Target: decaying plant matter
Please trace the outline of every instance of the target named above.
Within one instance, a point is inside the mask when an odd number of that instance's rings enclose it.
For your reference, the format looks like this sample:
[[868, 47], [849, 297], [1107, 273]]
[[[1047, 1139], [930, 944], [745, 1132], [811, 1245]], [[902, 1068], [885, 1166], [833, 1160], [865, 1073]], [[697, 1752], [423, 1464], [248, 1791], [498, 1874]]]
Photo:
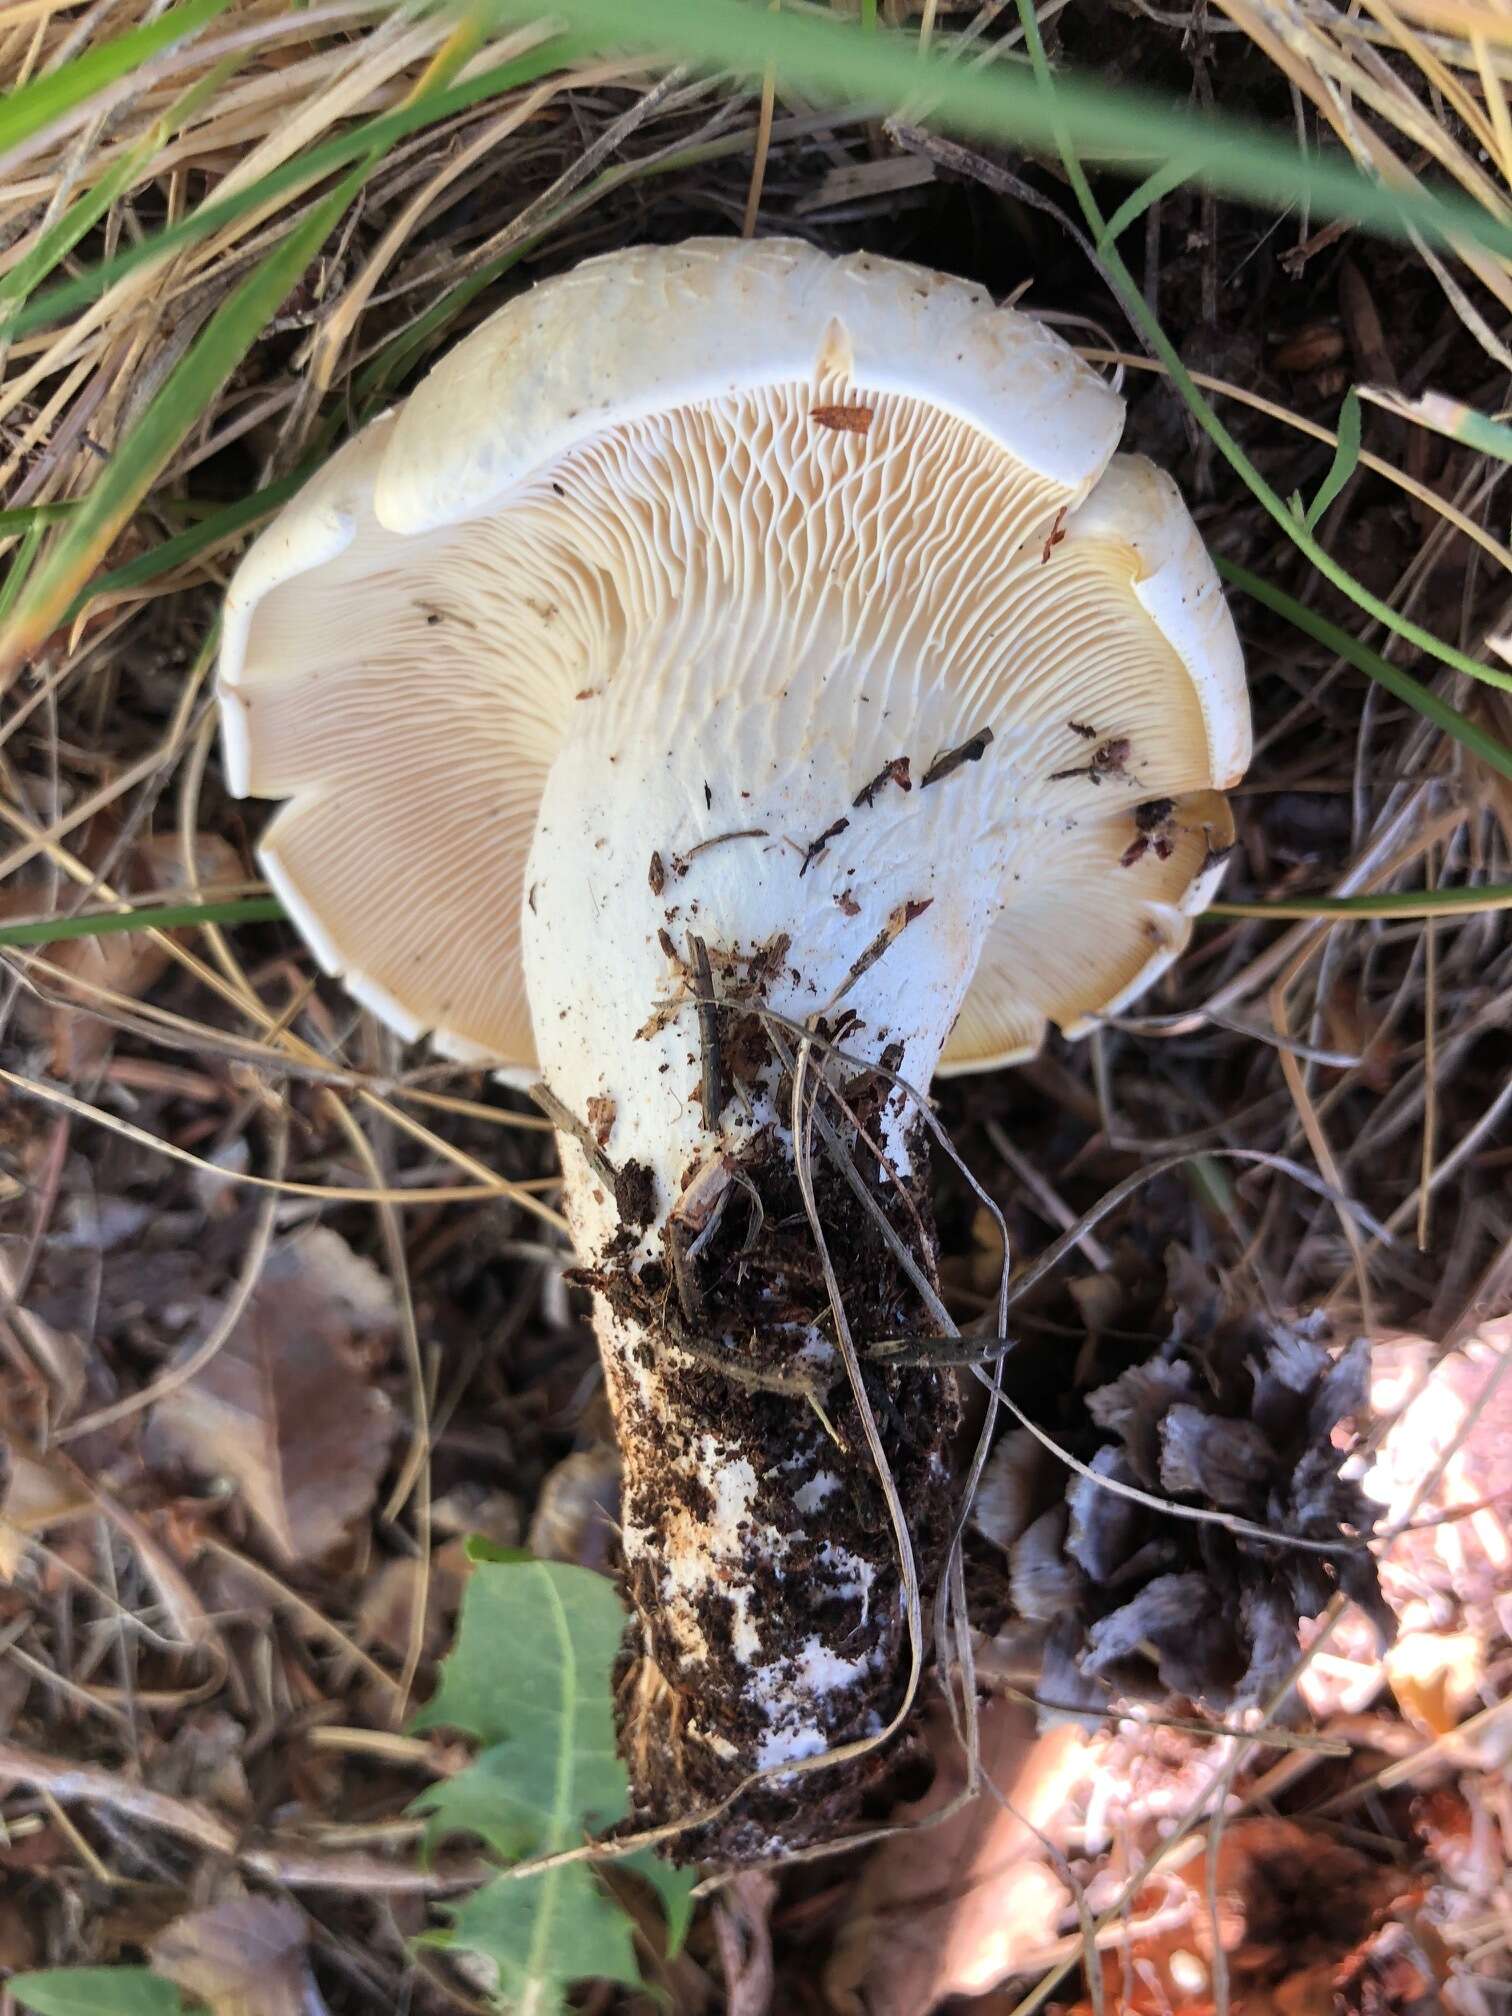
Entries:
[[[1115, 456], [1122, 402], [1044, 326], [921, 269], [779, 242], [649, 248], [589, 264], [514, 301], [448, 358], [406, 405], [355, 437], [252, 550], [229, 594], [220, 691], [232, 785], [288, 799], [260, 849], [268, 873], [324, 963], [390, 1023], [454, 1056], [527, 1068], [561, 1133], [566, 1191], [625, 1459], [624, 1562], [641, 1623], [625, 1730], [643, 1813], [678, 1819], [765, 1772], [883, 1732], [906, 1693], [896, 1652], [939, 1556], [954, 1396], [948, 1371], [862, 1372], [866, 1346], [923, 1331], [934, 1256], [921, 1125], [903, 1085], [1031, 1054], [1051, 1021], [1075, 1033], [1166, 969], [1216, 884], [1233, 831], [1222, 795], [1248, 759], [1249, 714], [1235, 635], [1210, 563], [1173, 485], [1142, 459]], [[857, 1785], [838, 1774], [820, 1800], [766, 1789], [702, 1838], [735, 1857], [828, 1828]]]

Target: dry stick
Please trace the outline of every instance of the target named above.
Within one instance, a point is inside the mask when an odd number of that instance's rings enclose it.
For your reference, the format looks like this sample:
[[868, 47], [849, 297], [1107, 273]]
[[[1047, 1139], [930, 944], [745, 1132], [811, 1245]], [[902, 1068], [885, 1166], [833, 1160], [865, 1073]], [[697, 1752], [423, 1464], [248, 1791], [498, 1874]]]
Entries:
[[311, 1602], [303, 1597], [258, 1563], [220, 1540], [207, 1535], [203, 1545], [238, 1573], [245, 1576], [262, 1591], [274, 1606], [291, 1612], [314, 1635], [324, 1638], [391, 1696], [397, 1695], [400, 1685], [391, 1675]]
[[[379, 1201], [375, 1209], [391, 1282], [394, 1289], [410, 1382], [413, 1429], [407, 1457], [382, 1515], [393, 1522], [418, 1485], [415, 1517], [418, 1571], [417, 1585], [412, 1593], [405, 1659], [394, 1704], [394, 1720], [402, 1721], [423, 1655], [431, 1572], [430, 1461], [431, 1448], [430, 1395], [415, 1316], [404, 1238], [393, 1206]], [[376, 1187], [382, 1185], [382, 1171], [375, 1150], [349, 1107], [328, 1089], [321, 1094], [338, 1126], [344, 1131]]]
[[[1366, 1546], [1367, 1542], [1348, 1540], [1320, 1541], [1261, 1526], [1216, 1509], [1180, 1505], [1097, 1473], [1081, 1463], [1025, 1415], [994, 1379], [989, 1387], [1018, 1421], [1066, 1466], [1113, 1493], [1190, 1522], [1214, 1524], [1231, 1533], [1325, 1555], [1335, 1555]], [[1126, 1179], [1101, 1199], [1096, 1207], [1057, 1241], [1010, 1286], [1003, 1304], [1005, 1312], [1074, 1245], [1088, 1222], [1095, 1222], [1145, 1183], [1191, 1159], [1183, 1156], [1167, 1158]], [[959, 1339], [960, 1332], [917, 1268], [912, 1266], [893, 1228], [879, 1215], [878, 1224], [885, 1227], [895, 1251], [949, 1338]], [[1257, 1150], [1228, 1149], [1211, 1151], [1227, 1158], [1275, 1163], [1285, 1160]], [[986, 1346], [1006, 1350], [1013, 1343], [1004, 1330], [997, 1337], [981, 1339]], [[1311, 1187], [1324, 1192], [1319, 1180], [1296, 1164], [1292, 1172]], [[987, 1373], [978, 1365], [972, 1364], [975, 1374], [983, 1384], [989, 1384]], [[761, 1010], [763, 1019], [781, 1020], [770, 1010]], [[835, 1142], [837, 1161], [848, 1162]], [[827, 1123], [815, 1116], [822, 1132]], [[785, 1058], [785, 1045], [777, 1053]], [[830, 1047], [838, 1055], [838, 1045]]]
[[169, 1796], [128, 1782], [99, 1767], [63, 1762], [10, 1742], [0, 1742], [0, 1779], [28, 1784], [60, 1800], [102, 1805], [191, 1842], [215, 1854], [234, 1855], [237, 1843], [235, 1831], [209, 1808], [196, 1801]]
[[827, 1014], [841, 1001], [855, 983], [874, 966], [907, 927], [932, 906], [933, 898], [908, 900], [894, 909], [883, 926], [855, 960], [842, 981], [821, 1012]]
[[237, 1859], [250, 1872], [290, 1887], [370, 1892], [374, 1894], [412, 1894], [439, 1895], [476, 1888], [499, 1873], [496, 1865], [478, 1859], [441, 1866], [412, 1866], [388, 1862], [379, 1857], [353, 1852], [325, 1855], [315, 1852], [281, 1848], [275, 1845], [239, 1851]]
[[994, 738], [993, 731], [989, 725], [956, 747], [937, 756], [927, 769], [920, 781], [920, 790], [925, 789], [948, 777], [965, 764], [979, 761]]
[[747, 838], [770, 838], [769, 829], [759, 828], [734, 830], [709, 837], [697, 843], [686, 851], [672, 856], [673, 871], [680, 876], [685, 872], [687, 864], [704, 852], [732, 841]]
[[[496, 1180], [472, 1185], [443, 1185], [409, 1189], [330, 1185], [263, 1177], [222, 1167], [61, 1090], [0, 1068], [0, 1081], [30, 1098], [62, 1108], [167, 1158], [213, 1175], [217, 1180], [258, 1189], [273, 1189], [282, 1194], [312, 1196], [330, 1202], [382, 1202], [416, 1206], [447, 1202], [499, 1201], [526, 1202], [553, 1227], [560, 1224], [559, 1215], [544, 1208], [530, 1193], [535, 1188], [556, 1188], [557, 1178], [534, 1179], [505, 1186]], [[389, 1111], [382, 1101], [374, 1101], [380, 1110]]]
[[[483, 1187], [479, 1193], [456, 1186], [451, 1193], [431, 1191], [429, 1201], [468, 1201], [482, 1194], [510, 1199], [558, 1229], [565, 1229], [560, 1215], [529, 1194], [529, 1186], [507, 1183], [464, 1151], [438, 1137], [373, 1092], [363, 1089], [357, 1096], [432, 1151], [477, 1175]], [[153, 944], [237, 1010], [268, 1028], [276, 1022], [248, 983], [218, 927], [204, 927], [226, 978], [216, 972], [170, 934], [155, 929], [149, 934]], [[218, 1178], [264, 1187], [264, 1180], [219, 1169], [190, 1153], [57, 1091], [7, 1073], [2, 1079], [30, 1095], [67, 1108], [189, 1165], [211, 1169]], [[94, 872], [56, 842], [44, 850], [74, 881], [98, 890], [103, 900], [119, 908], [130, 907], [115, 889], [100, 882]], [[192, 827], [180, 831], [188, 859], [186, 885], [195, 894], [199, 883], [192, 866]], [[1, 802], [0, 811], [9, 823], [34, 836], [41, 829]], [[287, 1033], [280, 1040], [304, 1058], [325, 1062], [314, 1050]], [[281, 1187], [295, 1194], [320, 1194], [321, 1187], [287, 1182]], [[208, 753], [210, 736], [202, 734], [193, 745], [192, 756]], [[205, 725], [213, 730], [213, 717]]]
[[[763, 74], [753, 165], [742, 222], [742, 238], [751, 239], [755, 235], [771, 142], [775, 103], [776, 78], [774, 65], [768, 64]], [[776, 13], [781, 0], [769, 0], [770, 11]]]
[[696, 1007], [701, 1049], [701, 1099], [705, 1127], [717, 1132], [724, 1103], [724, 1079], [718, 1027], [718, 1012], [707, 945], [703, 937], [690, 932], [688, 939], [697, 984]]
[[[960, 1349], [960, 1334], [947, 1309], [867, 1187], [815, 1102], [810, 1113], [831, 1158], [862, 1204], [946, 1336], [946, 1349]], [[990, 1388], [988, 1406], [973, 1456], [947, 1556], [949, 1567], [936, 1595], [935, 1634], [943, 1662], [947, 1667], [948, 1617], [947, 1584], [964, 1618], [964, 1583], [959, 1574], [961, 1544], [995, 1429], [997, 1397]], [[1000, 1228], [1005, 1256], [999, 1279], [1000, 1330], [1006, 1330], [1008, 1230], [999, 1208], [978, 1183], [931, 1112], [904, 1086], [922, 1109], [929, 1124]], [[972, 1797], [979, 1761], [970, 1634], [962, 1634], [960, 1660], [966, 1679], [963, 1689], [967, 1730], [962, 1739], [970, 1764], [964, 1798]], [[784, 1020], [771, 1011], [759, 1010], [775, 1053], [793, 1077], [798, 1065], [773, 1024]], [[825, 1039], [812, 1035], [813, 1045], [831, 1056], [845, 1054]], [[962, 1734], [953, 1698], [948, 1697], [956, 1733]], [[905, 1085], [896, 1073], [875, 1067], [895, 1085]], [[995, 1357], [1007, 1343], [992, 1339]], [[830, 1094], [849, 1112], [839, 1094], [830, 1086]], [[882, 1162], [881, 1151], [868, 1139], [867, 1143]], [[933, 1362], [953, 1362], [942, 1352]]]
[[594, 1172], [612, 1191], [617, 1181], [617, 1172], [585, 1121], [577, 1117], [543, 1080], [538, 1080], [528, 1088], [528, 1096], [538, 1105], [559, 1131], [567, 1134], [577, 1142]]
[[210, 1853], [234, 1858], [254, 1874], [295, 1887], [439, 1894], [474, 1887], [496, 1872], [493, 1865], [480, 1861], [415, 1869], [357, 1853], [327, 1855], [270, 1844], [253, 1848], [240, 1846], [236, 1831], [208, 1807], [196, 1801], [155, 1792], [99, 1767], [62, 1761], [9, 1742], [0, 1742], [0, 1779], [29, 1785], [55, 1801], [101, 1806], [192, 1843]]

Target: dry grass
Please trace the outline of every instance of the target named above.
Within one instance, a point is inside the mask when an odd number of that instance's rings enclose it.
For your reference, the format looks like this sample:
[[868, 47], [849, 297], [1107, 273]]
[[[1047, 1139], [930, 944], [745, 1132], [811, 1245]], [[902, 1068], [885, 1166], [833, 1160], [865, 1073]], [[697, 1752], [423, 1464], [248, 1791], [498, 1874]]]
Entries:
[[[222, 1863], [307, 1896], [333, 2007], [470, 2006], [461, 1988], [410, 1971], [411, 1904], [468, 1874], [418, 1865], [404, 1803], [442, 1758], [386, 1749], [434, 1655], [453, 1498], [502, 1492], [526, 1517], [563, 1454], [602, 1435], [590, 1349], [560, 1287], [564, 1250], [543, 1123], [477, 1075], [398, 1048], [323, 982], [285, 929], [260, 923], [11, 948], [0, 955], [0, 1411], [41, 1512], [0, 1527], [0, 1719], [34, 1761], [0, 1758], [12, 1855], [50, 1955], [128, 1950]], [[1489, 744], [1512, 742], [1512, 696], [1423, 657], [1324, 583], [1120, 326], [1116, 296], [1061, 226], [1067, 189], [1019, 157], [890, 146], [866, 111], [827, 112], [775, 80], [748, 93], [634, 56], [546, 61], [545, 31], [356, 5], [234, 2], [202, 28], [14, 145], [0, 185], [0, 309], [37, 284], [28, 263], [53, 234], [52, 287], [286, 171], [288, 183], [200, 236], [142, 258], [94, 299], [0, 341], [1, 610], [57, 560], [75, 504], [130, 458], [153, 401], [246, 280], [331, 188], [293, 165], [358, 127], [517, 61], [542, 73], [414, 129], [373, 158], [327, 239], [206, 400], [56, 574], [0, 713], [0, 921], [259, 892], [244, 814], [220, 788], [209, 694], [217, 598], [253, 522], [309, 466], [521, 279], [635, 238], [776, 227], [975, 269], [1065, 321], [1092, 361], [1124, 376], [1136, 439], [1178, 471], [1217, 552], [1418, 679]], [[1411, 1324], [1449, 1350], [1512, 1303], [1512, 961], [1503, 896], [1429, 918], [1376, 909], [1275, 919], [1239, 907], [1512, 883], [1512, 780], [1323, 643], [1245, 600], [1258, 727], [1230, 899], [1140, 1013], [943, 1107], [976, 1179], [1009, 1218], [1016, 1324], [1060, 1353], [1081, 1334], [1067, 1275], [1175, 1236], [1212, 1257], [1261, 1309], [1327, 1308], [1343, 1333]], [[1481, 247], [1383, 249], [1295, 209], [1274, 220], [1177, 188], [1153, 201], [1136, 230], [1142, 291], [1250, 461], [1281, 496], [1317, 490], [1347, 382], [1446, 392], [1486, 415], [1512, 407], [1512, 256]], [[377, 1374], [402, 1426], [381, 1504], [339, 1559], [291, 1567], [270, 1557], [242, 1512], [143, 1455], [142, 1424], [169, 1386], [222, 1350], [278, 1237], [319, 1218], [380, 1264], [394, 1291], [395, 1329]], [[1465, 0], [1238, 0], [1180, 15], [1136, 1], [1153, 80], [1216, 104], [1289, 106], [1300, 149], [1334, 143], [1390, 185], [1450, 180], [1501, 225], [1512, 210], [1512, 16]], [[1390, 608], [1475, 661], [1512, 618], [1502, 459], [1391, 414], [1368, 416], [1365, 451], [1320, 525], [1322, 542]], [[0, 8], [0, 80], [19, 88], [162, 10], [21, 0]], [[964, 1183], [944, 1182], [952, 1309], [962, 1328], [991, 1308]], [[998, 4], [926, 13], [936, 46], [964, 33], [961, 63], [1012, 60], [1019, 37]], [[225, 1779], [182, 1760], [229, 1721], [249, 1804], [225, 1806]], [[1206, 1826], [1218, 1780], [1261, 1773], [1253, 1737], [1227, 1747], [1174, 1838]], [[711, 1945], [666, 1985], [681, 2009], [715, 2007]], [[1041, 20], [1089, 63], [1105, 26], [1054, 4]], [[397, 1628], [377, 1628], [368, 1598], [393, 1563], [406, 1574]], [[57, 243], [58, 220], [119, 180], [76, 246]], [[1082, 1949], [1077, 1945], [1016, 2008], [1040, 2008]], [[1503, 1969], [1506, 1924], [1486, 1929], [1477, 1967]], [[795, 1932], [791, 2007], [810, 1993]], [[1098, 1931], [1140, 1896], [1133, 1874]]]

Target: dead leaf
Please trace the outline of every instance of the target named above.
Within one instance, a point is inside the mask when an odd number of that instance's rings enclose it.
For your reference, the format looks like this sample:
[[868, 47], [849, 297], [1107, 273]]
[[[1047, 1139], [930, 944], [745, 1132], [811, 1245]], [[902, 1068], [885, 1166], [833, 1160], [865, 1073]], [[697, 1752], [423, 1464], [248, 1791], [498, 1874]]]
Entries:
[[0, 1500], [0, 1581], [12, 1582], [25, 1559], [32, 1539], [52, 1526], [88, 1508], [90, 1502], [87, 1492], [59, 1466], [39, 1461], [15, 1444], [0, 1440], [0, 1473], [4, 1478], [3, 1496]]
[[773, 2004], [773, 1957], [770, 1918], [778, 1887], [774, 1877], [759, 1869], [737, 1873], [724, 1888], [715, 1910], [715, 1928], [726, 1985], [726, 2016], [768, 2016]]
[[1376, 1343], [1372, 1356], [1371, 1406], [1376, 1415], [1391, 1422], [1364, 1483], [1367, 1494], [1384, 1507], [1380, 1525], [1387, 1533], [1407, 1521], [1382, 1552], [1381, 1584], [1405, 1631], [1470, 1627], [1485, 1637], [1512, 1630], [1512, 1366], [1512, 1317], [1488, 1324], [1459, 1350], [1442, 1356], [1429, 1340], [1410, 1336]]
[[1430, 1736], [1444, 1736], [1456, 1729], [1477, 1700], [1485, 1674], [1485, 1641], [1474, 1631], [1438, 1632], [1422, 1630], [1404, 1632], [1385, 1654], [1386, 1675], [1401, 1710], [1415, 1726]]
[[[103, 989], [134, 1000], [143, 997], [164, 971], [170, 956], [147, 932], [129, 932], [66, 940], [41, 948], [48, 959], [79, 984], [64, 991], [86, 1007]], [[97, 1016], [60, 1004], [50, 1014], [53, 1075], [68, 1080], [90, 1074], [106, 1060], [115, 1038], [113, 1025]], [[162, 835], [138, 843], [130, 850], [123, 885], [132, 892], [162, 892], [166, 897], [186, 887], [177, 835]], [[240, 871], [236, 851], [222, 838], [201, 834], [195, 845], [195, 872], [200, 886], [233, 882]]]
[[331, 1232], [319, 1230], [275, 1248], [233, 1334], [203, 1371], [156, 1406], [144, 1447], [149, 1464], [182, 1463], [201, 1473], [230, 1477], [270, 1543], [286, 1563], [310, 1560], [327, 1552], [372, 1502], [394, 1430], [393, 1410], [362, 1369], [355, 1337], [388, 1327], [393, 1310], [380, 1276]]
[[604, 1569], [609, 1559], [618, 1515], [620, 1469], [618, 1453], [611, 1445], [601, 1443], [569, 1455], [556, 1464], [543, 1481], [527, 1537], [528, 1550], [539, 1559], [576, 1563], [587, 1568]]
[[408, 1555], [387, 1560], [369, 1578], [357, 1609], [356, 1636], [362, 1645], [381, 1647], [401, 1661], [409, 1649], [415, 1608], [423, 1595], [426, 1611], [423, 1642], [426, 1657], [435, 1658], [444, 1650], [461, 1599], [468, 1568], [465, 1540], [455, 1539], [436, 1549], [427, 1565]]
[[[1033, 1829], [1049, 1829], [1086, 1773], [1087, 1746], [1080, 1732], [1067, 1724], [1036, 1737], [1032, 1711], [1001, 1698], [988, 1701], [981, 1714], [981, 1761], [984, 1774], [1009, 1804], [986, 1793], [937, 1826], [911, 1829], [884, 1843], [865, 1868], [852, 1915], [842, 1930], [824, 1982], [832, 2008], [882, 2016], [924, 2016], [952, 1996], [982, 1994], [1029, 1965], [1051, 1945], [1070, 1898]], [[965, 1760], [942, 1708], [930, 1717], [926, 1738], [938, 1762], [936, 1781], [923, 1800], [891, 1816], [906, 1826], [936, 1812], [957, 1795], [965, 1781]]]
[[180, 1918], [153, 1942], [150, 1953], [153, 1972], [207, 2003], [213, 2016], [326, 2016], [326, 2007], [310, 1973], [307, 1955], [307, 1925], [302, 1913], [289, 1901], [244, 1896]]

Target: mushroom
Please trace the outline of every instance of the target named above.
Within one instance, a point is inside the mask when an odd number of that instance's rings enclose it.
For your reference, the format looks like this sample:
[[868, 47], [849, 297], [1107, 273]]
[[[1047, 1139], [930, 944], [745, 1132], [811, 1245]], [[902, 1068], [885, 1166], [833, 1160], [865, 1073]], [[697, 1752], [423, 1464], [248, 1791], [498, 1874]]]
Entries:
[[[1250, 753], [1241, 652], [1211, 564], [1172, 482], [1143, 459], [1115, 455], [1123, 403], [1044, 323], [994, 304], [980, 287], [893, 261], [776, 240], [634, 249], [593, 260], [514, 299], [449, 354], [405, 403], [352, 438], [254, 545], [228, 592], [219, 679], [231, 789], [285, 800], [259, 850], [267, 875], [323, 965], [402, 1036], [543, 1081], [622, 1448], [624, 1568], [640, 1626], [624, 1741], [643, 1817], [676, 1817], [768, 1772], [700, 1836], [700, 1850], [734, 1859], [828, 1829], [855, 1797], [862, 1766], [781, 1781], [770, 1771], [884, 1727], [900, 1698], [904, 1609], [896, 1540], [838, 1338], [809, 1201], [856, 1348], [932, 1328], [898, 1249], [927, 1277], [935, 1263], [925, 1132], [907, 1086], [1031, 1056], [1052, 1023], [1073, 1037], [1145, 989], [1183, 949], [1233, 836], [1224, 796]], [[866, 1371], [863, 1392], [909, 1520], [925, 1593], [948, 1537], [954, 1375], [932, 1367]]]

